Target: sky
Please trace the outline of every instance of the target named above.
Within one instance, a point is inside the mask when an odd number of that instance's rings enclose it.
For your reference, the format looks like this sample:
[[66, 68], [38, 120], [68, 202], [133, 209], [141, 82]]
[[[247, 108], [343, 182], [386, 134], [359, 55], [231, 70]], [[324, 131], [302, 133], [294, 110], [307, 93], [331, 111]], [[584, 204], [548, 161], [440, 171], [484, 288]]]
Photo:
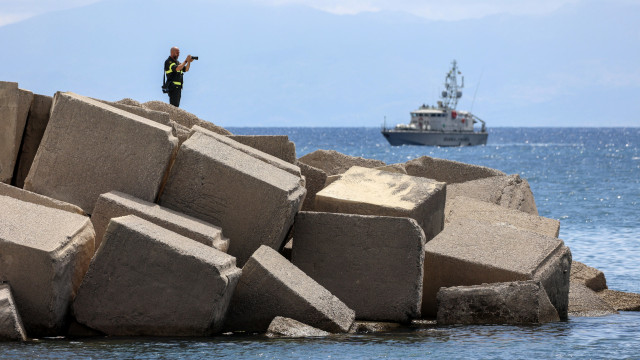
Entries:
[[[452, 60], [456, 59], [465, 78], [464, 95], [457, 108], [472, 111], [491, 126], [640, 126], [640, 71], [640, 0], [323, 0], [191, 0], [181, 13], [183, 23], [165, 39], [157, 35], [162, 30], [158, 20], [164, 17], [161, 9], [150, 9], [149, 4], [164, 4], [169, 0], [0, 0], [0, 38], [10, 59], [21, 53], [20, 66], [0, 69], [0, 81], [14, 81], [37, 93], [50, 94], [60, 89], [112, 101], [128, 97], [139, 101], [166, 100], [156, 85], [161, 75], [151, 64], [162, 63], [170, 46], [180, 44], [184, 55], [190, 52], [201, 56], [186, 78], [181, 107], [205, 119], [224, 126], [380, 126], [383, 120], [393, 124], [408, 121], [409, 113], [423, 103], [435, 104]], [[126, 79], [108, 73], [114, 58], [127, 59]], [[125, 12], [117, 7], [131, 4]]]

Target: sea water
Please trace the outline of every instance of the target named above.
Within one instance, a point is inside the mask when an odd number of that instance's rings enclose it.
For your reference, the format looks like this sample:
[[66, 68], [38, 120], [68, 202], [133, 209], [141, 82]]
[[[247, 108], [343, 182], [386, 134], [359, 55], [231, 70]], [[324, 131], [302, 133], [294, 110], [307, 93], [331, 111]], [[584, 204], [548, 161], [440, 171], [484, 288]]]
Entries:
[[[236, 135], [287, 135], [296, 145], [297, 155], [301, 156], [319, 149], [332, 149], [349, 155], [382, 160], [389, 164], [402, 162], [425, 155], [495, 168], [509, 174], [518, 174], [530, 183], [540, 216], [561, 220], [560, 238], [571, 248], [573, 259], [604, 271], [610, 289], [640, 293], [640, 128], [491, 128], [487, 146], [452, 148], [411, 146], [391, 147], [376, 128], [229, 128]], [[541, 325], [513, 326], [434, 326], [422, 328], [408, 328], [381, 334], [339, 335], [323, 338], [295, 339], [271, 339], [261, 336], [222, 336], [195, 339], [153, 338], [40, 339], [23, 343], [0, 343], [0, 359], [48, 358], [55, 359], [191, 359], [214, 358], [308, 359], [381, 358], [393, 359], [416, 358], [581, 358], [640, 359], [640, 312], [621, 312], [620, 314], [589, 318], [572, 317], [567, 321]]]

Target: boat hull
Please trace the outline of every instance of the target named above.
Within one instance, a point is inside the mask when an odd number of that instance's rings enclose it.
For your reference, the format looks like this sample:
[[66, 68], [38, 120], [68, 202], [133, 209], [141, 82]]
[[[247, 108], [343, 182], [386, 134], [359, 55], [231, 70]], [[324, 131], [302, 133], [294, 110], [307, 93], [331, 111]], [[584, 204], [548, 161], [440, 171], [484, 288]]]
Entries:
[[430, 131], [404, 130], [382, 130], [382, 134], [392, 146], [409, 145], [439, 146], [450, 147], [486, 145], [488, 134], [487, 132], [452, 132]]

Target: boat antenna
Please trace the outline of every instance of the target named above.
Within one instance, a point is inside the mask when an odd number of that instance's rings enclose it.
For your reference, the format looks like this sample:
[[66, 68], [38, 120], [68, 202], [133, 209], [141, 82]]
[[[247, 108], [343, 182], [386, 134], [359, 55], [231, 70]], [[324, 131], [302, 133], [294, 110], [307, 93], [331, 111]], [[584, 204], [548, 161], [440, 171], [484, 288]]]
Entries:
[[475, 89], [472, 102], [469, 112], [472, 112], [475, 101], [476, 96], [480, 82], [482, 78], [484, 71], [484, 66], [483, 68], [480, 75], [478, 82], [476, 85], [476, 89]]

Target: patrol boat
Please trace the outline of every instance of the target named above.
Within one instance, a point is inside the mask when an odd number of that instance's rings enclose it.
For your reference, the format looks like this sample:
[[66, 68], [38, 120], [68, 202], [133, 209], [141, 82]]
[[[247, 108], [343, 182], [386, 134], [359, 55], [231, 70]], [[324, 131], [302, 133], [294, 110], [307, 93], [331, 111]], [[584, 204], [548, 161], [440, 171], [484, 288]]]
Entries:
[[[445, 79], [445, 88], [441, 95], [441, 100], [437, 102], [437, 106], [422, 105], [416, 110], [411, 112], [411, 120], [409, 124], [399, 124], [392, 128], [386, 128], [386, 120], [381, 132], [392, 146], [407, 145], [448, 146], [463, 146], [486, 145], [488, 135], [484, 121], [469, 112], [456, 110], [457, 102], [462, 96], [461, 90], [464, 86], [464, 77], [460, 76], [462, 81], [458, 85], [457, 76], [461, 74], [454, 59], [451, 69]], [[474, 125], [478, 122], [482, 123], [480, 131], [474, 131]]]

